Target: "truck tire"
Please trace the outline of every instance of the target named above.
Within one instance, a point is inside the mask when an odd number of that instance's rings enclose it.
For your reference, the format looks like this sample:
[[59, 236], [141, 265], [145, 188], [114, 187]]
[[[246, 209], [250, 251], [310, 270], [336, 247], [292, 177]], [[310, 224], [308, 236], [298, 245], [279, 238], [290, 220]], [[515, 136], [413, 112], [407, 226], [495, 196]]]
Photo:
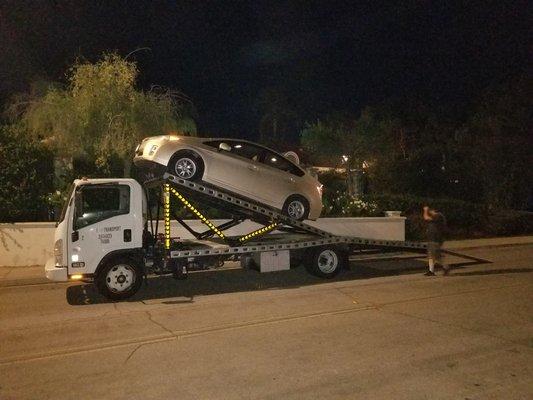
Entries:
[[132, 258], [126, 257], [115, 257], [108, 261], [104, 265], [99, 271], [95, 280], [98, 291], [105, 297], [111, 300], [121, 300], [126, 299], [134, 295], [139, 289], [142, 283], [143, 276], [143, 272], [142, 268], [138, 262]]
[[348, 257], [346, 252], [334, 246], [323, 247], [315, 248], [305, 262], [305, 266], [309, 273], [321, 278], [330, 279], [334, 277], [344, 268], [348, 265]]

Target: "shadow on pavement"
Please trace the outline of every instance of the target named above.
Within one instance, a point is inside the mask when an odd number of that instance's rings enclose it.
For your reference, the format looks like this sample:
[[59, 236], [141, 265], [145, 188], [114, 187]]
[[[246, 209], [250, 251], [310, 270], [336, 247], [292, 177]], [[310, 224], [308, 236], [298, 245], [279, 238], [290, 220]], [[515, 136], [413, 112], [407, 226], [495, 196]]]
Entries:
[[523, 268], [511, 269], [507, 268], [509, 269], [500, 269], [481, 271], [461, 272], [451, 273], [450, 276], [469, 276], [484, 275], [501, 274], [524, 273], [528, 273], [533, 272], [533, 268]]
[[[137, 294], [126, 301], [133, 302], [161, 299], [170, 299], [161, 303], [170, 304], [193, 303], [195, 296], [275, 289], [282, 289], [321, 284], [336, 281], [351, 281], [378, 277], [422, 273], [427, 267], [426, 259], [397, 259], [393, 261], [362, 261], [352, 262], [349, 270], [342, 271], [334, 280], [324, 280], [308, 274], [304, 267], [300, 267], [289, 270], [262, 274], [254, 270], [236, 268], [230, 269], [213, 270], [190, 273], [186, 280], [176, 280], [169, 276], [157, 277], [150, 277], [147, 284], [143, 285]], [[68, 287], [66, 293], [67, 302], [71, 305], [84, 305], [106, 303], [113, 302], [100, 295], [92, 284], [82, 284]], [[478, 265], [491, 262], [486, 260], [479, 260], [479, 262], [471, 261], [464, 263], [454, 263], [452, 270], [452, 276], [461, 276], [526, 272], [531, 272], [531, 269], [511, 269], [487, 271], [456, 272], [466, 266]]]
[[[169, 302], [162, 302], [167, 304], [192, 303], [195, 296], [264, 290], [277, 288], [281, 289], [320, 284], [336, 281], [348, 281], [417, 272], [426, 265], [423, 261], [416, 260], [410, 260], [408, 269], [404, 267], [392, 270], [379, 269], [370, 262], [351, 264], [351, 268], [341, 272], [334, 280], [325, 280], [312, 276], [302, 267], [289, 270], [262, 274], [253, 270], [239, 269], [219, 270], [190, 273], [186, 280], [176, 280], [169, 276], [157, 277], [150, 277], [147, 284], [143, 285], [137, 294], [126, 301], [133, 302], [169, 298]], [[66, 297], [69, 305], [86, 305], [113, 302], [100, 295], [92, 284], [80, 284], [82, 285], [69, 286], [66, 291]], [[184, 298], [176, 301], [175, 297]]]

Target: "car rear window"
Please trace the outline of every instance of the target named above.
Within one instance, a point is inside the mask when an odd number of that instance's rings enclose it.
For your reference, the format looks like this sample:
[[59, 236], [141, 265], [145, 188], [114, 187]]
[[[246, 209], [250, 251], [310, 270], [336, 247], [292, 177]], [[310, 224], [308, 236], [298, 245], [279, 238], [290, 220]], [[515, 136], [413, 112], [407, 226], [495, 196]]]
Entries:
[[266, 151], [263, 163], [267, 165], [301, 177], [305, 174], [302, 170], [281, 156], [277, 154], [270, 151]]

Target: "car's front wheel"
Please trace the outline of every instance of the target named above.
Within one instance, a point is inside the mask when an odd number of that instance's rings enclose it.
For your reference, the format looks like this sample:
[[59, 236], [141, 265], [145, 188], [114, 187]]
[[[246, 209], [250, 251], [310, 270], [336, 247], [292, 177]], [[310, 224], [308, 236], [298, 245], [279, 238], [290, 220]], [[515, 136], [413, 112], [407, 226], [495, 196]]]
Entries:
[[168, 172], [173, 175], [177, 176], [179, 178], [187, 180], [196, 180], [200, 179], [203, 175], [203, 171], [204, 167], [203, 162], [200, 156], [193, 152], [185, 152], [181, 151], [174, 154], [168, 164]]
[[309, 202], [303, 197], [298, 195], [294, 195], [289, 197], [286, 201], [282, 210], [284, 214], [293, 219], [300, 221], [302, 221], [308, 218], [310, 210]]

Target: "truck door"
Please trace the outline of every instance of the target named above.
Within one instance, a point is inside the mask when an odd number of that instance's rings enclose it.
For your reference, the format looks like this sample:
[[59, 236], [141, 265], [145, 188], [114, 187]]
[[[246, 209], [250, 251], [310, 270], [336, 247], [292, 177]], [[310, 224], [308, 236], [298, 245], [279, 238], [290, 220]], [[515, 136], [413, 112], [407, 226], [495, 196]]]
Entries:
[[73, 217], [70, 222], [71, 225], [68, 250], [68, 274], [90, 274], [95, 272], [98, 265], [102, 258], [111, 251], [123, 249], [132, 247], [132, 238], [133, 220], [130, 215], [131, 187], [126, 184], [109, 183], [111, 184], [87, 184], [78, 186], [74, 196], [75, 207]]

